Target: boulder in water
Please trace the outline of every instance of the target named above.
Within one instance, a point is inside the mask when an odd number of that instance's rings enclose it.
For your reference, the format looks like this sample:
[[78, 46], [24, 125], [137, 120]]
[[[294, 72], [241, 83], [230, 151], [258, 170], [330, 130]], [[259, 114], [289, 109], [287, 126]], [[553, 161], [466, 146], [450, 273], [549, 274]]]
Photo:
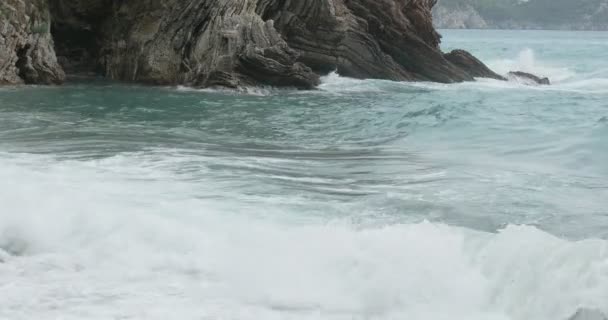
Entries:
[[549, 85], [551, 84], [549, 78], [545, 77], [542, 78], [532, 74], [520, 71], [516, 71], [512, 72], [509, 72], [507, 76], [509, 80], [513, 80], [521, 83], [533, 85]]

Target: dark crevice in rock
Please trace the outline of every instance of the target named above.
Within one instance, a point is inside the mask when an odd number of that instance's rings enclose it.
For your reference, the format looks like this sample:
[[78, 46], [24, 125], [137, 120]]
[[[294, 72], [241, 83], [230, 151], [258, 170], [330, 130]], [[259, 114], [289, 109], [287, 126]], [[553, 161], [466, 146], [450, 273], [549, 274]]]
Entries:
[[30, 73], [27, 66], [29, 57], [28, 56], [28, 50], [30, 49], [30, 45], [28, 44], [23, 47], [18, 49], [17, 51], [17, 55], [18, 59], [16, 63], [16, 67], [18, 71], [18, 76], [27, 84], [32, 84], [32, 80], [29, 74]]
[[59, 0], [48, 0], [52, 19], [51, 33], [54, 39], [56, 52], [59, 63], [68, 74], [103, 74], [103, 67], [100, 53], [104, 40], [103, 25], [112, 14], [112, 0], [81, 0], [77, 1]]
[[76, 29], [60, 23], [54, 23], [51, 31], [54, 38], [58, 61], [65, 71], [69, 74], [92, 73], [101, 73], [102, 69], [99, 64], [98, 54], [100, 49], [98, 42], [96, 33], [90, 30], [80, 29]]

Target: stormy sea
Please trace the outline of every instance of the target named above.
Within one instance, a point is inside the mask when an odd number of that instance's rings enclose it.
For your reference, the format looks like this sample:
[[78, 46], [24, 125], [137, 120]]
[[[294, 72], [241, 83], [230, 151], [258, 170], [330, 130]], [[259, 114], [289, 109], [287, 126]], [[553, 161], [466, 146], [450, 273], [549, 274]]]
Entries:
[[333, 73], [324, 77], [318, 90], [306, 91], [270, 88], [250, 88], [237, 91], [167, 87], [152, 87], [75, 77], [62, 87], [26, 86], [0, 88], [0, 320], [81, 319], [256, 319], [565, 320], [582, 307], [608, 312], [608, 42], [607, 32], [519, 31], [443, 31], [443, 49], [466, 48], [499, 73], [520, 70], [551, 78], [550, 87], [483, 79], [463, 84], [412, 83], [348, 79]]

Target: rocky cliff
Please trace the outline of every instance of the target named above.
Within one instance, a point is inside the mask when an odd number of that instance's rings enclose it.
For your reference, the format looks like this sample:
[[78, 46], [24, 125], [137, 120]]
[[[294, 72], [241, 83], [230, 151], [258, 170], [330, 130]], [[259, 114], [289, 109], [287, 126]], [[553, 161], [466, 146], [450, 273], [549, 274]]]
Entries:
[[0, 84], [17, 84], [21, 83], [42, 84], [54, 84], [63, 82], [65, 76], [63, 71], [57, 62], [52, 38], [50, 33], [51, 19], [46, 1], [20, 0], [1, 0], [0, 5]]
[[335, 70], [342, 75], [359, 78], [375, 78], [409, 81], [423, 80], [449, 83], [471, 80], [475, 77], [496, 75], [469, 54], [460, 54], [458, 63], [446, 58], [439, 48], [440, 36], [433, 28], [431, 10], [437, 0], [138, 0], [130, 1], [108, 0], [3, 0], [1, 7], [5, 16], [0, 24], [0, 80], [4, 83], [57, 83], [63, 80], [63, 70], [73, 73], [97, 73], [112, 79], [155, 84], [183, 84], [201, 87], [218, 86], [236, 87], [262, 84], [266, 85], [311, 88], [318, 84], [320, 75]]

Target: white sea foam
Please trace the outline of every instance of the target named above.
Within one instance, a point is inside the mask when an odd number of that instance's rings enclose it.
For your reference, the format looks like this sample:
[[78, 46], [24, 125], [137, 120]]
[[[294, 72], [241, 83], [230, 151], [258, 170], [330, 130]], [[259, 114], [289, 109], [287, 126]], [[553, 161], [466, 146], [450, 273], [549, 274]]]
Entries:
[[343, 77], [334, 72], [322, 78], [322, 84], [318, 87], [323, 92], [339, 94], [390, 93], [402, 92], [416, 88], [434, 90], [507, 90], [511, 89], [522, 90], [549, 91], [561, 91], [577, 93], [608, 94], [608, 70], [598, 70], [584, 74], [577, 74], [568, 68], [542, 63], [537, 60], [534, 53], [530, 48], [519, 53], [518, 58], [489, 61], [488, 65], [498, 73], [506, 75], [510, 71], [523, 71], [550, 78], [552, 85], [546, 86], [529, 85], [515, 81], [502, 81], [491, 79], [479, 78], [474, 82], [468, 82], [453, 84], [447, 84], [427, 82], [395, 82], [383, 80], [362, 80]]
[[[552, 86], [542, 86], [535, 89], [546, 90], [571, 91], [585, 93], [608, 93], [608, 70], [602, 69], [584, 73], [576, 73], [571, 68], [553, 63], [548, 63], [538, 59], [535, 53], [532, 49], [528, 48], [521, 51], [515, 59], [504, 59], [488, 61], [489, 67], [501, 74], [506, 74], [510, 71], [519, 71], [528, 72], [543, 77], [547, 77], [552, 81]], [[516, 87], [527, 86], [524, 84], [518, 84], [515, 86], [508, 84], [504, 87]]]
[[[273, 174], [268, 157], [247, 156], [251, 162], [213, 150], [168, 150], [161, 148], [91, 160], [67, 160], [49, 156], [0, 153], [0, 319], [370, 319], [565, 320], [580, 307], [597, 308], [608, 314], [608, 241], [597, 239], [573, 241], [554, 236], [531, 226], [508, 226], [497, 234], [443, 224], [407, 222], [415, 210], [364, 197], [349, 201], [323, 194], [328, 204], [297, 189], [274, 193], [266, 188], [326, 183], [325, 175]], [[319, 124], [335, 116], [346, 121], [331, 122], [338, 130], [363, 131], [375, 126], [391, 130], [404, 121], [343, 128], [353, 115], [347, 109], [331, 110], [332, 101], [361, 102], [380, 94], [370, 111], [380, 111], [388, 104], [386, 115], [349, 108], [364, 115], [360, 119], [399, 118], [410, 111], [400, 105], [410, 103], [412, 109], [441, 105], [461, 111], [453, 101], [487, 113], [480, 116], [429, 114], [433, 124], [448, 118], [454, 131], [442, 132], [443, 126], [420, 127], [403, 141], [416, 157], [372, 164], [373, 159], [342, 162], [320, 160], [324, 165], [301, 168], [333, 170], [344, 167], [349, 176], [330, 191], [358, 183], [355, 174], [367, 179], [384, 179], [367, 172], [379, 170], [395, 179], [413, 180], [411, 173], [393, 174], [394, 169], [410, 161], [428, 163], [417, 156], [446, 158], [458, 166], [443, 168], [446, 162], [428, 162], [442, 169], [423, 173], [425, 177], [440, 172], [442, 178], [466, 176], [466, 180], [438, 180], [473, 192], [437, 191], [441, 204], [469, 200], [454, 205], [464, 217], [500, 217], [491, 202], [503, 203], [504, 196], [520, 203], [506, 209], [509, 221], [518, 221], [518, 209], [554, 232], [542, 219], [555, 220], [565, 232], [581, 228], [577, 236], [599, 233], [593, 219], [582, 222], [567, 215], [593, 216], [603, 223], [602, 207], [605, 191], [603, 157], [606, 118], [601, 109], [602, 95], [608, 93], [608, 72], [588, 57], [573, 68], [527, 50], [509, 59], [490, 62], [500, 73], [518, 69], [551, 77], [553, 86], [532, 86], [486, 79], [460, 84], [414, 83], [349, 79], [332, 74], [324, 78], [320, 90], [309, 92], [286, 91], [290, 95], [333, 95], [320, 114], [310, 112], [311, 117], [265, 118], [263, 124], [284, 126], [285, 140], [307, 147], [337, 146], [343, 141], [317, 126], [302, 126], [300, 122]], [[46, 123], [27, 132], [30, 125], [11, 121], [10, 112], [27, 112], [29, 105], [10, 106], [1, 146], [17, 145], [17, 150], [41, 151], [27, 143], [45, 144], [60, 137], [51, 124], [88, 114], [87, 108], [106, 98], [102, 94], [91, 101], [75, 99], [83, 109], [53, 105], [30, 116]], [[510, 156], [513, 144], [535, 147], [535, 140], [552, 141], [544, 151]], [[389, 191], [390, 198], [419, 197], [420, 184], [395, 191]], [[329, 136], [321, 142], [306, 140], [288, 131], [294, 128]], [[458, 136], [475, 126], [489, 128], [481, 142], [475, 134]], [[505, 97], [521, 104], [522, 100], [547, 102], [544, 108], [509, 104]], [[469, 179], [499, 181], [478, 186], [490, 189], [487, 193], [466, 184]], [[168, 119], [160, 129], [154, 121], [145, 120], [147, 133], [177, 124]], [[569, 104], [552, 115], [550, 106], [571, 99], [577, 103], [568, 113]], [[370, 217], [366, 224], [334, 218], [352, 212], [355, 221], [361, 216]], [[132, 120], [107, 117], [113, 128], [130, 125]], [[282, 183], [258, 185], [257, 174]], [[303, 162], [288, 160], [281, 169], [289, 170]], [[264, 88], [259, 95], [275, 95], [280, 89]], [[385, 205], [391, 208], [390, 225], [383, 217]], [[79, 127], [65, 137], [78, 140]], [[244, 143], [260, 137], [250, 130]], [[56, 157], [68, 157], [79, 151], [72, 149]], [[511, 140], [499, 134], [512, 133], [520, 138]], [[93, 155], [107, 154], [101, 144]], [[555, 91], [575, 92], [570, 94], [550, 96]], [[591, 179], [576, 179], [571, 170]], [[591, 69], [590, 63], [601, 67], [591, 72], [578, 71]], [[280, 110], [310, 111], [289, 106]], [[508, 194], [506, 187], [517, 189], [519, 193]], [[45, 102], [67, 95], [44, 97]], [[207, 136], [184, 137], [205, 141]], [[524, 195], [539, 192], [540, 199]], [[585, 110], [587, 96], [593, 104]], [[249, 106], [264, 102], [254, 98]], [[564, 161], [574, 165], [559, 169]], [[225, 94], [244, 94], [233, 91], [219, 91]], [[89, 94], [79, 88], [78, 97]], [[485, 202], [473, 196], [493, 198]], [[365, 192], [366, 184], [355, 185]], [[588, 112], [581, 119], [572, 116]], [[570, 156], [551, 156], [551, 152]], [[353, 169], [354, 161], [363, 165]]]
[[559, 83], [572, 78], [576, 74], [566, 67], [551, 65], [538, 60], [535, 53], [532, 49], [528, 48], [521, 51], [515, 59], [501, 59], [492, 61], [488, 61], [488, 66], [500, 74], [506, 74], [511, 71], [519, 71], [528, 72], [543, 77], [547, 77], [555, 83]]
[[608, 242], [601, 240], [574, 242], [560, 239], [528, 226], [511, 226], [496, 235], [439, 224], [399, 224], [368, 228], [342, 221], [306, 222], [274, 218], [273, 206], [253, 205], [226, 191], [224, 200], [200, 197], [214, 189], [213, 183], [183, 181], [168, 169], [176, 159], [167, 156], [145, 162], [136, 154], [102, 160], [80, 161], [58, 161], [51, 157], [0, 154], [0, 260], [0, 319], [218, 319], [533, 319], [546, 320], [565, 319], [583, 305], [608, 312]]
[[248, 87], [241, 87], [237, 89], [223, 88], [196, 88], [185, 86], [178, 86], [174, 89], [181, 92], [194, 92], [211, 93], [234, 94], [242, 95], [259, 96], [269, 96], [277, 93], [281, 91], [291, 90], [289, 89], [283, 89], [275, 87], [270, 86]]
[[327, 93], [343, 95], [354, 94], [376, 94], [401, 92], [405, 90], [420, 89], [440, 90], [485, 89], [517, 89], [551, 91], [565, 91], [583, 93], [608, 93], [608, 70], [597, 70], [583, 74], [578, 74], [567, 67], [541, 61], [536, 56], [535, 52], [528, 48], [523, 50], [514, 58], [501, 59], [487, 61], [488, 66], [499, 74], [505, 75], [511, 71], [519, 71], [528, 72], [543, 77], [547, 77], [552, 81], [552, 86], [533, 86], [515, 81], [502, 81], [480, 78], [475, 82], [468, 82], [456, 84], [446, 84], [427, 82], [398, 82], [370, 79], [364, 80], [340, 76], [336, 71], [321, 77], [321, 83], [318, 87], [319, 91], [307, 91], [297, 92], [292, 89], [284, 89], [266, 86], [258, 87], [247, 87], [236, 90], [232, 89], [213, 88], [201, 89], [179, 86], [175, 90], [186, 92], [196, 92], [251, 95], [256, 96], [270, 96], [282, 92], [310, 94], [322, 94]]
[[383, 91], [379, 87], [373, 85], [374, 81], [356, 79], [352, 78], [344, 77], [341, 76], [335, 71], [321, 78], [321, 84], [318, 88], [323, 91], [345, 92], [343, 93], [354, 92], [367, 92], [372, 91], [379, 92]]

